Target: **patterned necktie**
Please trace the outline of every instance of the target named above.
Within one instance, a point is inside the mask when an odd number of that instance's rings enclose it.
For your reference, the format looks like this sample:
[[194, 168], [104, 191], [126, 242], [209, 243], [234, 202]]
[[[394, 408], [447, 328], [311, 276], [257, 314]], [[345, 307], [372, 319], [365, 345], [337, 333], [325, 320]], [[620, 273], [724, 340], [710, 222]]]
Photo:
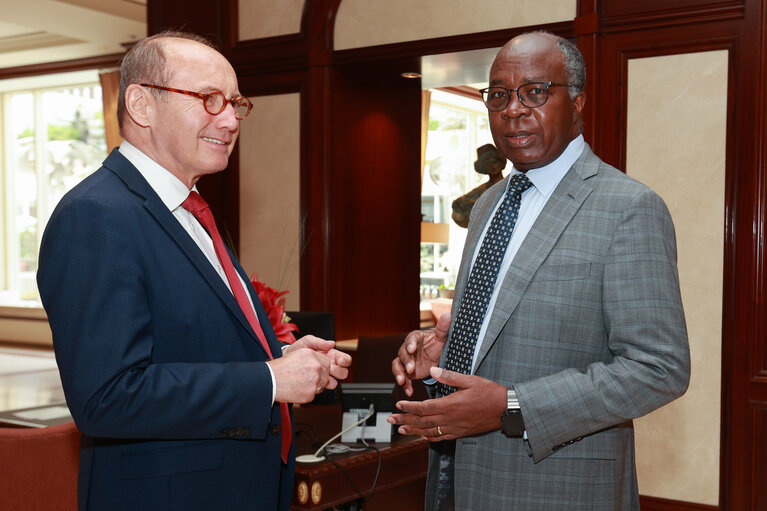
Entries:
[[[501, 204], [495, 214], [484, 238], [469, 277], [453, 327], [445, 363], [445, 369], [471, 375], [473, 358], [479, 332], [487, 311], [487, 305], [493, 293], [499, 270], [518, 216], [522, 193], [533, 185], [525, 174], [517, 174], [511, 177], [509, 188]], [[457, 391], [455, 387], [439, 384], [439, 393], [444, 396]]]
[[[194, 215], [197, 219], [208, 232], [213, 242], [215, 252], [223, 268], [232, 291], [239, 305], [271, 361], [273, 357], [264, 333], [256, 316], [254, 309], [249, 300], [222, 240], [208, 205], [197, 192], [191, 191], [187, 199], [183, 202], [182, 207]], [[282, 434], [281, 455], [283, 462], [287, 463], [292, 437], [292, 428], [287, 404], [280, 402], [280, 406], [282, 422]]]

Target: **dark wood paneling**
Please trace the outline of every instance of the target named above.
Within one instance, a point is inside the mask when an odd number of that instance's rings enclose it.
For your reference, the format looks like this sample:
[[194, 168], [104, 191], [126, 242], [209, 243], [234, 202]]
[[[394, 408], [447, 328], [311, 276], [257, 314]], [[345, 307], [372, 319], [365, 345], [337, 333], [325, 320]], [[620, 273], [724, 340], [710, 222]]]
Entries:
[[756, 510], [763, 510], [767, 509], [767, 434], [767, 401], [751, 402], [753, 425], [752, 429], [753, 433], [752, 442], [754, 449], [752, 477], [748, 483], [750, 485], [749, 492], [752, 496], [749, 509]]
[[719, 507], [673, 500], [654, 497], [640, 496], [640, 507], [642, 511], [715, 511], [719, 510]]
[[418, 300], [420, 216], [420, 111], [421, 91], [419, 81], [401, 78], [397, 62], [373, 62], [365, 65], [345, 66], [339, 69], [333, 88], [332, 153], [331, 217], [335, 219], [330, 239], [330, 292], [339, 338], [390, 334], [419, 328]]
[[741, 19], [744, 15], [746, 0], [733, 0], [702, 2], [698, 0], [647, 0], [640, 2], [629, 0], [609, 0], [599, 2], [599, 13], [602, 19], [602, 30], [607, 31], [632, 31], [682, 25], [691, 25], [710, 22], [719, 22], [731, 19]]
[[206, 0], [204, 4], [197, 4], [191, 3], [187, 0], [161, 0], [147, 2], [147, 33], [151, 35], [165, 30], [178, 30], [195, 33], [204, 36], [224, 50], [231, 39], [231, 31], [237, 29], [231, 26], [232, 19], [230, 15], [231, 2], [227, 0]]

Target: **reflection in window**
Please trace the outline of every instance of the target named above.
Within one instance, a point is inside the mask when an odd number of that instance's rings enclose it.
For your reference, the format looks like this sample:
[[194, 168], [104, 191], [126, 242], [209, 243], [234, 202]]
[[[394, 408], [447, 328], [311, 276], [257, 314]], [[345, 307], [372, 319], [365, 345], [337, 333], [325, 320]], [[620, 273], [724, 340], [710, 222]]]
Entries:
[[2, 245], [4, 249], [0, 255], [0, 305], [38, 305], [39, 301], [35, 280], [40, 239], [46, 222], [55, 206], [64, 194], [100, 166], [106, 154], [101, 88], [98, 82], [58, 87], [0, 93], [3, 115], [0, 130], [3, 134], [3, 153], [0, 185], [7, 201], [3, 214]]
[[477, 148], [487, 143], [492, 143], [486, 110], [478, 95], [476, 100], [437, 90], [433, 90], [431, 98], [424, 173], [422, 187], [422, 222], [434, 222], [436, 235], [425, 241], [422, 233], [420, 272], [421, 309], [431, 309], [431, 300], [438, 297], [441, 289], [454, 287], [467, 230], [459, 226], [451, 219], [452, 201], [487, 180], [487, 176], [478, 174], [474, 169], [474, 162], [477, 158]]

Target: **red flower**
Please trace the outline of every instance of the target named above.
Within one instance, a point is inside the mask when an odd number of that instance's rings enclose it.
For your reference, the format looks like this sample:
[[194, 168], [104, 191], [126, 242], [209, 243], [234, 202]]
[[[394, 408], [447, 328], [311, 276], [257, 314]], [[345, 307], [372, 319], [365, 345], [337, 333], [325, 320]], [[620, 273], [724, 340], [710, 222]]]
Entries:
[[290, 318], [284, 313], [285, 301], [286, 300], [282, 297], [290, 291], [279, 291], [266, 285], [258, 280], [257, 274], [255, 272], [251, 277], [251, 282], [256, 291], [260, 301], [264, 307], [270, 322], [276, 335], [278, 340], [284, 343], [291, 344], [296, 340], [291, 332], [298, 331], [298, 327], [294, 324], [289, 322]]

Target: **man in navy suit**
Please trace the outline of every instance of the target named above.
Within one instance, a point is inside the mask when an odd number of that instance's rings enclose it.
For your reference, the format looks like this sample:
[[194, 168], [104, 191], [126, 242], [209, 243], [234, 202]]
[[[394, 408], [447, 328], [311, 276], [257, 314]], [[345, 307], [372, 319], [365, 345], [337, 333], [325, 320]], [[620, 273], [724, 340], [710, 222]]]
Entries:
[[247, 276], [234, 258], [220, 259], [213, 234], [184, 206], [199, 177], [224, 170], [237, 138], [240, 120], [246, 118], [252, 104], [240, 95], [235, 72], [227, 60], [200, 37], [175, 32], [159, 34], [137, 43], [123, 59], [118, 113], [124, 143], [109, 155], [102, 167], [64, 197], [52, 215], [42, 241], [38, 284], [53, 334], [55, 351], [69, 408], [83, 435], [78, 493], [80, 510], [202, 510], [289, 509], [293, 485], [294, 453], [286, 403], [305, 403], [346, 376], [351, 358], [334, 349], [334, 342], [307, 336], [288, 346], [280, 346]]

